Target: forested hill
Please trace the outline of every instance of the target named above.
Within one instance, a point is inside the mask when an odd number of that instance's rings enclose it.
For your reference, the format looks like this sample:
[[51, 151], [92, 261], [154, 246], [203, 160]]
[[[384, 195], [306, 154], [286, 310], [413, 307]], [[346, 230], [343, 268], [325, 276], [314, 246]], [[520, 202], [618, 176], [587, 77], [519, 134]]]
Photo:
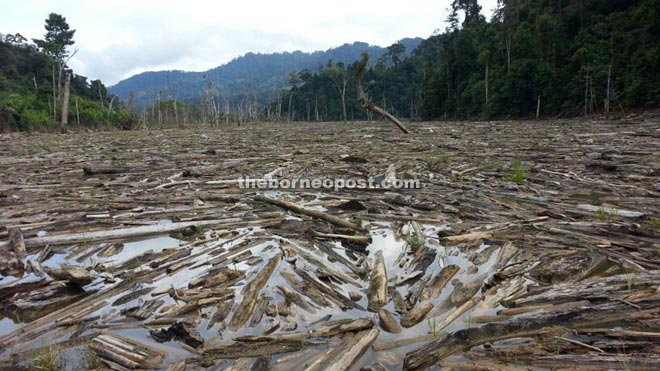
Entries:
[[[367, 44], [362, 42], [355, 42], [324, 51], [306, 53], [299, 51], [267, 54], [249, 53], [234, 59], [228, 63], [204, 72], [166, 71], [148, 71], [126, 79], [109, 88], [109, 92], [127, 100], [131, 91], [136, 92], [136, 105], [143, 106], [153, 104], [158, 98], [158, 91], [162, 100], [174, 99], [191, 103], [199, 102], [207, 90], [211, 89], [223, 97], [228, 96], [233, 105], [243, 99], [253, 100], [255, 96], [264, 103], [275, 97], [280, 90], [291, 85], [289, 73], [306, 69], [317, 70], [332, 61], [336, 63], [350, 64], [360, 59], [362, 53], [368, 52], [375, 61], [387, 52], [386, 48]], [[405, 38], [400, 41], [408, 54], [421, 43], [422, 38]]]
[[[423, 119], [474, 119], [534, 117], [537, 113], [542, 117], [572, 116], [611, 113], [621, 114], [631, 110], [641, 110], [660, 107], [660, 0], [620, 0], [538, 1], [502, 0], [491, 18], [485, 18], [477, 0], [453, 0], [447, 29], [427, 39], [407, 58], [387, 66], [377, 64], [367, 71], [364, 80], [369, 82], [368, 91], [373, 100], [399, 116]], [[351, 79], [346, 90], [347, 114], [342, 116], [341, 98], [332, 82], [332, 69], [304, 76], [305, 83], [285, 93], [292, 96], [291, 114], [287, 114], [288, 104], [283, 109], [284, 116], [305, 120], [319, 117], [323, 120], [364, 119], [368, 114], [358, 106], [355, 84]], [[355, 65], [347, 66], [346, 76], [354, 75]]]

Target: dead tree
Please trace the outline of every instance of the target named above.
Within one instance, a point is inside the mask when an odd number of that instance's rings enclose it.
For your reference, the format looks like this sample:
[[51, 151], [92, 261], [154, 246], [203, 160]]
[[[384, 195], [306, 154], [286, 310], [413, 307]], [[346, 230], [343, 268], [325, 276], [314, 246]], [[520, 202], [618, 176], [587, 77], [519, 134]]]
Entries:
[[64, 134], [67, 130], [68, 120], [69, 96], [70, 90], [71, 72], [67, 72], [65, 79], [63, 92], [62, 97], [61, 125], [61, 129]]
[[400, 120], [382, 108], [377, 106], [370, 100], [361, 83], [361, 79], [365, 72], [368, 65], [369, 57], [369, 53], [362, 53], [362, 59], [358, 64], [355, 76], [358, 93], [358, 100], [361, 106], [372, 112], [376, 113], [391, 121], [404, 133], [409, 135], [409, 131]]

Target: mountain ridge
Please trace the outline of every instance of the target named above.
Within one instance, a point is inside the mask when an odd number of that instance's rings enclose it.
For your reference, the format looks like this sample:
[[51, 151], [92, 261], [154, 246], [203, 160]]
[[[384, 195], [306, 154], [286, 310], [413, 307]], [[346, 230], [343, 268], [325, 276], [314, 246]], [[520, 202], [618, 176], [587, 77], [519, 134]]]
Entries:
[[[265, 103], [272, 98], [282, 89], [288, 88], [288, 73], [305, 69], [316, 70], [323, 67], [331, 60], [336, 63], [350, 64], [358, 60], [363, 52], [367, 52], [372, 56], [372, 60], [376, 61], [387, 52], [387, 48], [373, 45], [363, 42], [353, 42], [322, 51], [306, 52], [301, 51], [269, 53], [249, 52], [223, 64], [205, 71], [164, 70], [160, 71], [146, 71], [122, 80], [108, 88], [109, 92], [124, 100], [128, 99], [131, 91], [135, 92], [135, 105], [144, 107], [154, 103], [158, 98], [160, 90], [160, 100], [176, 99], [180, 101], [192, 103], [200, 101], [207, 90], [212, 89], [215, 95], [225, 97], [231, 106], [247, 97], [252, 99], [256, 96], [260, 102]], [[404, 38], [399, 41], [404, 45], [406, 56], [422, 42], [423, 38]]]

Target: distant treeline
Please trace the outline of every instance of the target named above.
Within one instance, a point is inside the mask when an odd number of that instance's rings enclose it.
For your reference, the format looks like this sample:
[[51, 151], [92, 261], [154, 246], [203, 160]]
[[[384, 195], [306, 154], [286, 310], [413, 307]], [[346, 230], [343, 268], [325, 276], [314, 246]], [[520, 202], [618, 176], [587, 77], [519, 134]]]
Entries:
[[[413, 119], [474, 119], [570, 116], [616, 113], [658, 107], [660, 100], [660, 0], [579, 0], [500, 0], [490, 21], [483, 16], [477, 0], [453, 0], [447, 28], [423, 41], [408, 39], [382, 50], [363, 76], [362, 82], [372, 101], [398, 116]], [[53, 126], [65, 121], [61, 116], [67, 75], [71, 73], [68, 119], [69, 126], [109, 126], [130, 128], [136, 125], [177, 125], [255, 121], [329, 121], [370, 119], [370, 114], [358, 104], [355, 76], [358, 62], [328, 60], [322, 67], [297, 71], [275, 77], [261, 76], [271, 91], [275, 85], [274, 80], [283, 79], [289, 88], [281, 89], [269, 101], [254, 87], [238, 95], [243, 98], [236, 101], [228, 91], [221, 92], [214, 79], [205, 73], [197, 77], [196, 94], [176, 90], [183, 87], [170, 82], [168, 89], [157, 89], [146, 106], [135, 104], [136, 93], [133, 89], [124, 103], [108, 92], [102, 82], [77, 75], [67, 66], [74, 34], [62, 16], [52, 13], [46, 21], [44, 39], [30, 42], [19, 34], [0, 35], [0, 130], [25, 130]], [[137, 76], [133, 84], [160, 74], [151, 72]], [[361, 44], [351, 44], [332, 51], [353, 50]], [[238, 90], [251, 87], [254, 81], [247, 78]], [[246, 61], [261, 61], [265, 56], [249, 55]], [[302, 58], [301, 54], [285, 54], [276, 58]], [[240, 63], [237, 59], [229, 64], [236, 69]], [[419, 45], [410, 52], [405, 45]], [[194, 98], [181, 100], [184, 92]]]
[[[402, 117], [417, 119], [479, 119], [536, 116], [570, 116], [596, 114], [654, 107], [660, 105], [660, 0], [627, 1], [585, 0], [578, 1], [558, 0], [527, 1], [523, 0], [500, 0], [491, 21], [486, 21], [476, 0], [454, 0], [450, 10], [447, 29], [427, 39], [408, 57], [401, 60], [403, 49], [399, 43], [391, 46], [378, 64], [369, 70], [363, 80], [369, 84], [368, 91], [373, 101]], [[346, 65], [329, 62], [326, 68], [316, 71], [304, 70], [291, 78], [292, 87], [268, 108], [294, 120], [322, 120], [365, 119], [368, 113], [359, 107], [353, 75], [357, 64]], [[345, 114], [342, 106], [342, 95], [347, 105]]]

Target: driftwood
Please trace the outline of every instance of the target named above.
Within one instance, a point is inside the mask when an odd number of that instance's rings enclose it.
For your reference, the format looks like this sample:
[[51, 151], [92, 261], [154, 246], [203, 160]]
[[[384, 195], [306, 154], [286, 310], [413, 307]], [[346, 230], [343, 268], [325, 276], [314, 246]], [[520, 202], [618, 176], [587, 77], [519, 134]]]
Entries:
[[348, 370], [373, 342], [378, 336], [379, 332], [376, 328], [356, 333], [347, 333], [339, 346], [323, 354], [304, 369], [307, 370], [331, 370], [335, 371], [344, 370]]
[[459, 270], [459, 266], [451, 264], [444, 267], [440, 272], [436, 274], [428, 285], [423, 290], [420, 297], [422, 300], [426, 300], [438, 297], [446, 285], [453, 277]]
[[[28, 249], [48, 245], [56, 245], [82, 243], [87, 243], [106, 240], [132, 238], [167, 233], [189, 227], [216, 225], [220, 225], [224, 222], [221, 220], [206, 220], [202, 221], [152, 225], [146, 226], [103, 231], [99, 231], [52, 236], [36, 237], [25, 240], [25, 245]], [[6, 246], [9, 242], [0, 242], [0, 249]]]
[[90, 343], [89, 347], [105, 362], [115, 363], [129, 369], [144, 368], [159, 368], [166, 355], [166, 353], [124, 337], [115, 334], [103, 333], [94, 338]]
[[380, 323], [382, 329], [388, 332], [395, 333], [401, 333], [401, 328], [394, 317], [393, 314], [386, 309], [381, 307], [378, 312]]
[[44, 272], [45, 272], [55, 279], [64, 280], [72, 284], [77, 285], [83, 286], [93, 282], [89, 271], [82, 267], [66, 264], [62, 264], [57, 268], [44, 268]]
[[[541, 314], [530, 318], [516, 318], [506, 322], [487, 324], [478, 328], [467, 328], [445, 336], [407, 354], [404, 361], [404, 370], [413, 370], [425, 368], [463, 349], [468, 349], [477, 345], [500, 340], [521, 337], [532, 337], [552, 330], [555, 326], [576, 327], [583, 327], [598, 323], [621, 320], [619, 312], [627, 304], [619, 303], [607, 303], [607, 304], [556, 313]], [[637, 312], [633, 315], [629, 315], [627, 319], [644, 318], [651, 318], [660, 312], [660, 308], [656, 307], [651, 309]]]
[[255, 306], [258, 294], [265, 285], [268, 280], [275, 269], [282, 255], [278, 254], [269, 259], [266, 265], [257, 275], [252, 281], [243, 288], [242, 293], [244, 297], [242, 302], [237, 306], [229, 323], [229, 328], [235, 330], [244, 325], [252, 314]]
[[363, 228], [355, 224], [332, 215], [315, 210], [305, 208], [294, 203], [271, 198], [261, 195], [256, 195], [255, 200], [272, 204], [292, 211], [297, 213], [324, 220], [339, 227], [350, 229], [362, 232], [364, 232]]
[[349, 332], [356, 332], [366, 330], [372, 328], [373, 324], [372, 320], [365, 318], [353, 320], [347, 319], [333, 321], [329, 321], [315, 329], [303, 332], [291, 333], [285, 333], [276, 335], [264, 336], [258, 336], [248, 335], [236, 337], [234, 339], [235, 341], [248, 342], [263, 342], [279, 340], [303, 340], [318, 337], [328, 337]]
[[369, 290], [367, 294], [368, 302], [368, 309], [371, 311], [378, 311], [387, 301], [387, 276], [382, 249], [376, 252], [375, 257], [374, 267], [371, 273]]
[[[5, 365], [32, 360], [44, 344], [55, 344], [68, 356], [103, 331], [118, 331], [138, 344], [145, 331], [167, 330], [185, 322], [205, 327], [196, 342], [152, 345], [163, 351], [176, 346], [191, 352], [181, 363], [166, 357], [156, 368], [304, 369], [307, 365], [336, 363], [343, 352], [362, 349], [356, 337], [374, 328], [383, 331], [372, 344], [373, 351], [346, 363], [401, 369], [404, 359], [378, 349], [408, 345], [409, 359], [457, 368], [523, 368], [529, 365], [551, 368], [630, 368], [657, 367], [658, 317], [657, 201], [658, 197], [657, 118], [611, 121], [549, 120], [540, 126], [534, 122], [406, 123], [420, 135], [391, 137], [372, 121], [354, 126], [308, 124], [228, 127], [221, 130], [180, 130], [71, 134], [62, 140], [51, 135], [13, 135], [0, 160], [0, 247], [0, 314], [13, 321], [0, 336]], [[419, 189], [277, 190], [265, 195], [344, 221], [339, 224], [255, 200], [255, 193], [241, 189], [236, 174], [254, 174], [256, 179], [382, 179], [420, 182]], [[375, 254], [383, 251], [387, 296], [377, 312], [366, 310]], [[84, 287], [40, 273], [44, 267], [57, 268], [62, 264], [84, 267], [93, 281]], [[101, 359], [101, 368], [145, 368], [116, 350]], [[282, 257], [258, 291], [244, 292], [269, 267], [269, 259], [280, 252]], [[83, 176], [82, 165], [121, 171]], [[410, 229], [423, 236], [423, 248], [410, 250], [411, 238]], [[617, 166], [613, 173], [587, 164], [604, 161]], [[22, 234], [26, 259], [19, 259], [21, 247], [16, 234]], [[419, 316], [428, 302], [438, 309]], [[234, 331], [227, 328], [232, 320], [243, 323]], [[400, 326], [406, 319], [416, 326]]]
[[422, 321], [425, 317], [431, 310], [434, 306], [429, 302], [425, 302], [423, 303], [419, 303], [410, 310], [405, 313], [401, 316], [401, 325], [404, 327], [411, 327], [417, 324]]
[[155, 330], [151, 330], [150, 333], [151, 337], [158, 342], [165, 342], [173, 340], [180, 341], [193, 348], [198, 348], [204, 344], [204, 340], [192, 324], [184, 322], [177, 322], [167, 329]]

